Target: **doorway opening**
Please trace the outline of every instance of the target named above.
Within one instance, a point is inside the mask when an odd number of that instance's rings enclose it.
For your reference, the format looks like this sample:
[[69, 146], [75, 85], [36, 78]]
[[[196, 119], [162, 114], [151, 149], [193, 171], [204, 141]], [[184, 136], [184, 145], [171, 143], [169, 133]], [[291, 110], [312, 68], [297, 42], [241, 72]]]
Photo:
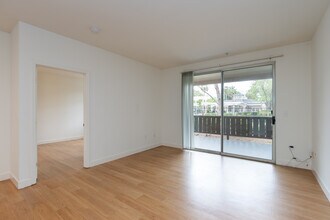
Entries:
[[[275, 127], [275, 97], [274, 62], [267, 62], [267, 63], [201, 73], [188, 72], [183, 75], [183, 114], [183, 127], [184, 141], [183, 145], [186, 149], [202, 151], [255, 160], [269, 162], [275, 162], [275, 145], [274, 141]], [[191, 92], [191, 96], [186, 94]], [[191, 108], [192, 110], [185, 110]]]
[[42, 181], [46, 181], [51, 178], [61, 178], [70, 175], [78, 170], [85, 168], [86, 141], [85, 134], [86, 96], [86, 75], [81, 73], [60, 69], [44, 66], [37, 65], [36, 70], [36, 130], [37, 152], [37, 177], [38, 182]]

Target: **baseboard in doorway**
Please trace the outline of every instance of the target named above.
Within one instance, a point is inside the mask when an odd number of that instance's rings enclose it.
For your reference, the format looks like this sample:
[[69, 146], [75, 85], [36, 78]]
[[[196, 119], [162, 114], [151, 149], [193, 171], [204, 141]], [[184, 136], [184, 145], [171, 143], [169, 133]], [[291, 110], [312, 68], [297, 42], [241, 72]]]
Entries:
[[61, 142], [70, 141], [78, 140], [83, 139], [83, 136], [79, 136], [77, 137], [65, 138], [59, 139], [55, 139], [51, 140], [41, 141], [37, 143], [39, 145], [48, 144]]
[[312, 171], [321, 188], [325, 194], [325, 195], [329, 201], [330, 203], [330, 191], [323, 182], [319, 175], [318, 175], [317, 171], [313, 170]]

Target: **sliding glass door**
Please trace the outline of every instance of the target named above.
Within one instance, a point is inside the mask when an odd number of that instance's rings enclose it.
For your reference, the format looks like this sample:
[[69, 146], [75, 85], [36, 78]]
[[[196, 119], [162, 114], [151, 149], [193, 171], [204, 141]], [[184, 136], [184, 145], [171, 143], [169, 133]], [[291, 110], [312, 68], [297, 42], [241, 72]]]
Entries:
[[193, 125], [194, 123], [193, 142], [192, 149], [215, 152], [221, 152], [221, 118], [222, 112], [221, 108], [222, 106], [221, 102], [222, 96], [221, 71], [216, 73], [204, 74], [201, 75], [195, 74], [193, 78]]
[[[190, 95], [183, 95], [183, 98], [186, 103], [183, 107], [183, 117], [187, 120], [183, 126], [184, 139], [185, 141], [184, 147], [188, 149], [212, 152], [224, 155], [271, 162], [275, 161], [274, 155], [275, 147], [273, 142], [275, 118], [274, 101], [274, 63], [265, 63], [265, 64], [227, 69], [210, 72], [189, 72], [189, 89]], [[183, 86], [188, 86], [183, 82]], [[188, 104], [187, 99], [191, 101]]]
[[260, 160], [273, 161], [273, 104], [273, 65], [261, 66], [229, 70], [223, 72], [224, 90], [223, 105], [224, 125], [223, 144], [222, 153], [224, 154], [250, 158], [254, 158]]

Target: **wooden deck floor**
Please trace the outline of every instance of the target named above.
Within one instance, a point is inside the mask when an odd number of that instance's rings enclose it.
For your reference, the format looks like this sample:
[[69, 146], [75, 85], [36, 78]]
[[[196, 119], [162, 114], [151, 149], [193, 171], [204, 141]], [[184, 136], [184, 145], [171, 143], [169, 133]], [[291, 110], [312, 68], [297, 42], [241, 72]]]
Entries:
[[310, 171], [283, 167], [262, 163], [196, 152], [183, 151], [166, 147], [160, 147], [89, 169], [82, 169], [82, 140], [46, 145], [39, 147], [39, 180], [37, 185], [18, 191], [10, 181], [0, 182], [0, 219], [115, 219], [234, 219], [330, 219], [330, 205]]

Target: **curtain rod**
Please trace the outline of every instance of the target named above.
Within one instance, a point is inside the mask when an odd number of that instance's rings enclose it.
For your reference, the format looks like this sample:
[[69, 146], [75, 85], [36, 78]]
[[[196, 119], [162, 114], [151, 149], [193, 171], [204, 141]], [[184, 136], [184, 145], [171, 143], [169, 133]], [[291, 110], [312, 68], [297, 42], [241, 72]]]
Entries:
[[[278, 55], [276, 56], [272, 56], [264, 58], [257, 59], [245, 61], [238, 62], [227, 64], [222, 65], [220, 64], [216, 66], [205, 68], [194, 70], [191, 72], [196, 72], [205, 70], [219, 68], [229, 66], [241, 64], [253, 62], [267, 60], [271, 60], [275, 58], [285, 57], [283, 56], [285, 55]], [[187, 72], [186, 70], [185, 72]]]

